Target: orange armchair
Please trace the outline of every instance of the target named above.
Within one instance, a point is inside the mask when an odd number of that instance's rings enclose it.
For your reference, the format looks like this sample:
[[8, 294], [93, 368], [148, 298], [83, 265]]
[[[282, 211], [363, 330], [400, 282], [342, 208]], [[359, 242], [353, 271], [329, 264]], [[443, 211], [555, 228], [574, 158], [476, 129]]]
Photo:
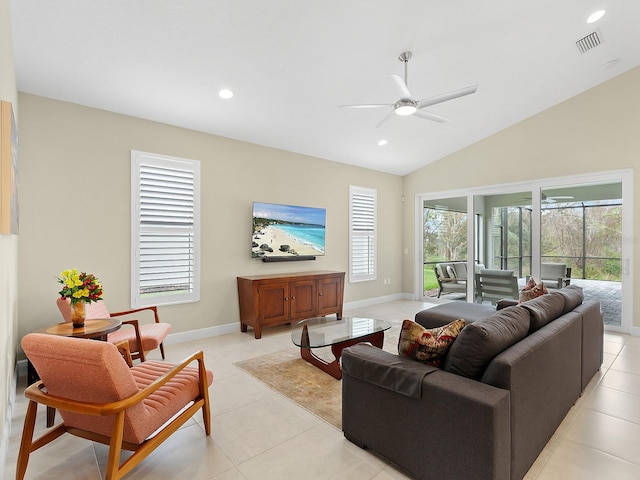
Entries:
[[[156, 361], [148, 361], [129, 368], [115, 345], [110, 343], [33, 333], [25, 336], [22, 341], [23, 350], [36, 369], [42, 380], [25, 389], [25, 395], [29, 400], [17, 463], [16, 480], [24, 479], [30, 454], [64, 434], [68, 433], [109, 446], [106, 480], [119, 479], [128, 473], [199, 410], [202, 411], [206, 436], [210, 434], [210, 413], [208, 389], [213, 380], [213, 373], [206, 370], [202, 351], [195, 353], [177, 365]], [[64, 421], [33, 442], [38, 403], [58, 409]], [[120, 453], [123, 449], [135, 452], [120, 465]], [[197, 361], [197, 368], [187, 366]]]
[[[119, 312], [109, 312], [104, 301], [93, 302], [86, 305], [86, 319], [92, 319], [107, 318], [128, 315], [147, 310], [152, 311], [154, 316], [154, 323], [141, 323], [137, 320], [126, 320], [121, 323], [132, 325], [134, 328], [122, 328], [108, 335], [108, 342], [116, 344], [125, 341], [129, 342], [129, 348], [132, 359], [139, 359], [144, 362], [146, 353], [159, 347], [163, 360], [165, 356], [163, 343], [171, 328], [170, 324], [160, 322], [156, 306], [152, 306]], [[69, 299], [57, 298], [57, 305], [65, 321], [71, 321], [71, 311]]]

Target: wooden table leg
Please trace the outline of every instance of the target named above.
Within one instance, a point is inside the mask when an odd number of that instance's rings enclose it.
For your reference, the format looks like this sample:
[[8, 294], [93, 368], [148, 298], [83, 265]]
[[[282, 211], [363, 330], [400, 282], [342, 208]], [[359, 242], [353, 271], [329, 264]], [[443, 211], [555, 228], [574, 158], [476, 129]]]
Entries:
[[[382, 348], [384, 340], [384, 331], [381, 331], [355, 339], [336, 343], [330, 347], [335, 359], [329, 362], [315, 355], [312, 348], [304, 347], [300, 348], [301, 358], [339, 380], [342, 378], [342, 372], [340, 364], [340, 360], [343, 349], [356, 344], [364, 342], [370, 342], [378, 348]], [[302, 345], [309, 344], [308, 326], [304, 325], [301, 340]]]

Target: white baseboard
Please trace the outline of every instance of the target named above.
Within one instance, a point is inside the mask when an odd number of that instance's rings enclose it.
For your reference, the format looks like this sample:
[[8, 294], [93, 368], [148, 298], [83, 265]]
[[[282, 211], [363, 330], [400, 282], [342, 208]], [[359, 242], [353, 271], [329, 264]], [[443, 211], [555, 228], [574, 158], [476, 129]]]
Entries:
[[240, 331], [240, 322], [235, 322], [233, 323], [227, 324], [200, 329], [174, 333], [167, 336], [164, 343], [167, 345], [182, 343], [210, 337], [223, 335]]
[[403, 293], [398, 293], [396, 294], [379, 297], [372, 298], [351, 302], [345, 303], [343, 306], [343, 311], [346, 309], [352, 309], [370, 306], [382, 303], [400, 300], [414, 300], [413, 294]]

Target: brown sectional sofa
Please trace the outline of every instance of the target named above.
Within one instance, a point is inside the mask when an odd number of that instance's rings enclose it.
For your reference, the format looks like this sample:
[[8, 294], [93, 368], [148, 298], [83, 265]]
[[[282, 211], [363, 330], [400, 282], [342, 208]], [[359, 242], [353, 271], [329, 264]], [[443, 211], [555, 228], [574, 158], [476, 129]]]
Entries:
[[416, 314], [416, 321], [428, 328], [443, 325], [460, 317], [469, 321], [452, 346], [441, 369], [362, 344], [345, 349], [342, 354], [343, 384], [343, 429], [345, 437], [359, 446], [369, 448], [419, 479], [468, 479], [517, 480], [522, 479], [602, 363], [604, 327], [599, 302], [584, 301], [580, 287], [571, 286], [524, 303], [497, 311], [489, 306], [457, 302], [435, 307]]

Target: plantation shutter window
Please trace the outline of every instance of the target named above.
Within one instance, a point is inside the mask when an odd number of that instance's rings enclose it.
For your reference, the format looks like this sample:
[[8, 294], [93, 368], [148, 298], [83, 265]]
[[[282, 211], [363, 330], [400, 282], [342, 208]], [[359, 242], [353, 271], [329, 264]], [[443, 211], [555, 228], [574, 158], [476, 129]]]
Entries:
[[199, 301], [199, 162], [133, 151], [132, 156], [132, 283], [132, 304], [134, 308], [141, 306]]
[[375, 189], [354, 186], [350, 186], [350, 277], [350, 282], [356, 282], [376, 279], [376, 239], [377, 193]]

